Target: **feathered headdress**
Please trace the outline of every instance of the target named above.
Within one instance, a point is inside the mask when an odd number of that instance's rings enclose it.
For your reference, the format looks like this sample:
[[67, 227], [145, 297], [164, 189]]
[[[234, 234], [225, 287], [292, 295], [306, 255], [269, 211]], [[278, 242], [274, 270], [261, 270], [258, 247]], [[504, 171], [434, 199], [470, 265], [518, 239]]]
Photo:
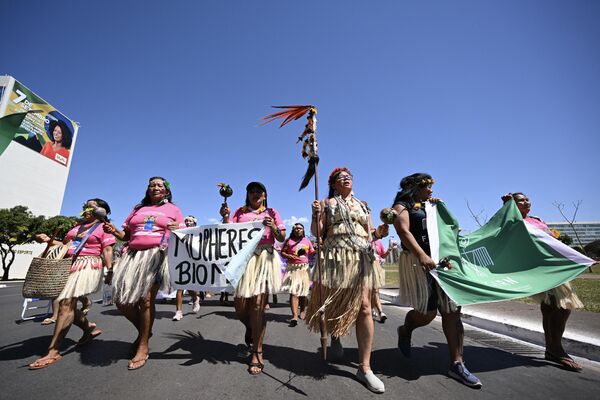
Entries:
[[302, 151], [302, 157], [308, 160], [308, 168], [302, 180], [299, 190], [301, 190], [308, 186], [309, 182], [315, 174], [315, 168], [319, 161], [317, 153], [316, 128], [316, 118], [317, 110], [315, 106], [309, 105], [297, 105], [293, 106], [274, 106], [272, 107], [284, 110], [265, 116], [260, 119], [264, 121], [262, 125], [279, 119], [283, 119], [280, 128], [291, 122], [300, 118], [307, 114], [307, 123], [304, 130], [298, 138], [297, 143], [303, 142]]

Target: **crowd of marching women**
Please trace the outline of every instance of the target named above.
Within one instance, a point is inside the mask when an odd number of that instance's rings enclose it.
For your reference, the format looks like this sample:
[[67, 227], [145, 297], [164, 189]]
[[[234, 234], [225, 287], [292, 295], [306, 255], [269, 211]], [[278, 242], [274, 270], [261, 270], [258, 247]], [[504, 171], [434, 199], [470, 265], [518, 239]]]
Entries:
[[[355, 326], [358, 351], [357, 379], [374, 393], [384, 393], [385, 385], [370, 369], [374, 332], [374, 314], [384, 323], [386, 316], [381, 307], [377, 290], [385, 284], [385, 274], [381, 264], [387, 253], [379, 240], [388, 235], [388, 224], [375, 226], [367, 203], [356, 197], [353, 174], [346, 168], [337, 168], [328, 176], [329, 193], [325, 199], [313, 202], [310, 232], [321, 241], [313, 243], [306, 236], [305, 227], [298, 223], [292, 226], [292, 232], [288, 236], [280, 213], [269, 205], [266, 186], [258, 181], [247, 184], [245, 204], [232, 212], [224, 202], [219, 210], [224, 224], [260, 221], [264, 226], [264, 233], [234, 289], [234, 305], [236, 314], [244, 328], [244, 340], [250, 352], [247, 372], [256, 376], [264, 370], [263, 343], [267, 326], [265, 315], [269, 294], [288, 293], [290, 297], [291, 317], [288, 325], [293, 328], [303, 319], [311, 330], [325, 332], [331, 337], [330, 356], [342, 358], [344, 350], [341, 339]], [[78, 300], [96, 291], [101, 283], [103, 268], [107, 271], [104, 282], [114, 287], [113, 299], [118, 309], [135, 328], [137, 335], [130, 349], [128, 370], [143, 368], [149, 357], [149, 343], [155, 318], [155, 301], [158, 290], [171, 291], [166, 249], [171, 231], [197, 225], [194, 216], [185, 217], [175, 203], [169, 182], [161, 177], [152, 177], [142, 198], [119, 227], [109, 221], [110, 207], [105, 200], [94, 198], [84, 203], [81, 222], [68, 232], [63, 241], [73, 262], [67, 284], [58, 298], [53, 335], [46, 355], [30, 363], [29, 369], [45, 368], [63, 359], [57, 348], [73, 323], [84, 332], [77, 346], [88, 344], [103, 332], [76, 307]], [[411, 339], [417, 328], [430, 324], [439, 310], [451, 360], [448, 375], [469, 387], [481, 387], [481, 381], [467, 369], [463, 356], [463, 330], [459, 306], [448, 297], [428, 272], [438, 266], [431, 255], [424, 203], [437, 201], [432, 195], [433, 178], [427, 174], [418, 173], [403, 178], [393, 203], [394, 216], [391, 222], [401, 240], [402, 250], [399, 261], [400, 293], [403, 303], [413, 307], [398, 330], [398, 348], [405, 357], [411, 357]], [[570, 310], [582, 306], [568, 284], [540, 295], [546, 338], [546, 358], [574, 371], [582, 369], [562, 348], [562, 335]], [[530, 202], [521, 192], [504, 196], [503, 201], [515, 200], [524, 218], [528, 218]], [[121, 255], [113, 265], [113, 248], [116, 238], [126, 243]], [[182, 318], [182, 291], [177, 296], [176, 321]], [[200, 309], [201, 292], [192, 294], [194, 313]], [[60, 245], [46, 235], [38, 235], [37, 241]], [[320, 268], [309, 268], [318, 251]], [[543, 229], [547, 229], [541, 220], [534, 220]], [[285, 274], [280, 273], [285, 263]]]

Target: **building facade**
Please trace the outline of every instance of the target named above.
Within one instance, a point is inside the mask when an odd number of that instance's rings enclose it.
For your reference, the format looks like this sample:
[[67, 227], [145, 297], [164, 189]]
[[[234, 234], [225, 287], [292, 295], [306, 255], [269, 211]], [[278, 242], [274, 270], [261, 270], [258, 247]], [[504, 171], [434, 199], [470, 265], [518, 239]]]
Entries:
[[[588, 221], [586, 222], [574, 222], [573, 226], [575, 230], [566, 222], [547, 222], [548, 227], [552, 229], [557, 229], [562, 234], [566, 234], [572, 238], [573, 240], [572, 246], [580, 245], [584, 246], [595, 240], [600, 240], [600, 221]], [[582, 242], [578, 243], [577, 237]]]

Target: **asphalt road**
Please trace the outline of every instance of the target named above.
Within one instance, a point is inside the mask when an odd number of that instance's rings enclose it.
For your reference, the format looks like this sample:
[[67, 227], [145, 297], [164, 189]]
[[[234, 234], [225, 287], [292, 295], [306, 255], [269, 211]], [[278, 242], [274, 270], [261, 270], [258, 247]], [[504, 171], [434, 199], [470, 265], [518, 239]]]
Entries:
[[303, 324], [291, 329], [287, 324], [289, 312], [287, 302], [268, 311], [268, 326], [264, 349], [266, 362], [264, 374], [251, 377], [246, 371], [248, 356], [244, 348], [242, 326], [235, 318], [233, 308], [220, 306], [216, 300], [204, 302], [198, 314], [191, 314], [191, 305], [184, 305], [184, 319], [178, 322], [170, 321], [174, 311], [174, 304], [158, 304], [149, 362], [138, 371], [127, 371], [127, 354], [130, 343], [135, 338], [134, 329], [114, 307], [94, 304], [89, 316], [103, 331], [102, 335], [81, 350], [74, 347], [81, 334], [77, 327], [72, 328], [62, 346], [64, 358], [56, 364], [38, 371], [28, 371], [27, 365], [45, 352], [54, 326], [41, 326], [38, 321], [20, 322], [22, 302], [20, 283], [8, 283], [0, 289], [0, 373], [0, 399], [132, 399], [306, 399], [361, 399], [372, 398], [417, 399], [600, 399], [600, 364], [580, 359], [585, 369], [582, 373], [568, 372], [544, 361], [542, 350], [538, 347], [466, 326], [465, 355], [469, 369], [483, 381], [483, 388], [479, 390], [466, 387], [446, 376], [449, 357], [439, 320], [413, 333], [413, 358], [405, 359], [396, 348], [396, 328], [407, 310], [394, 306], [383, 306], [390, 319], [384, 324], [376, 323], [372, 368], [386, 384], [386, 394], [374, 395], [355, 380], [357, 354], [355, 336], [344, 338], [345, 356], [341, 362], [324, 363], [318, 356], [319, 337], [306, 329]]

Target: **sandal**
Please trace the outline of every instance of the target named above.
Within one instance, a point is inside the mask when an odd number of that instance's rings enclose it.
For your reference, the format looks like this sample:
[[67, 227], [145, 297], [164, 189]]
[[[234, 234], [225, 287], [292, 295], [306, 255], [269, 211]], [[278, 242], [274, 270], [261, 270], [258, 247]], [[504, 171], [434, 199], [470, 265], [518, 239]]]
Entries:
[[296, 327], [298, 325], [298, 321], [297, 319], [294, 319], [290, 320], [290, 321], [288, 326], [291, 327]]
[[[148, 361], [149, 355], [146, 355], [144, 358], [137, 360], [134, 359], [130, 360], [127, 369], [130, 371], [137, 370], [145, 366], [147, 359]], [[138, 365], [133, 365], [136, 364]]]
[[63, 358], [60, 354], [52, 357], [44, 357], [37, 360], [32, 363], [28, 366], [30, 370], [36, 370], [45, 368], [61, 360]]
[[[262, 372], [264, 368], [264, 364], [260, 362], [250, 362], [247, 370], [250, 375], [258, 375]], [[256, 354], [257, 359], [259, 354], [263, 355], [263, 351], [252, 351], [251, 354], [251, 360], [252, 358], [252, 354]]]
[[582, 371], [582, 367], [569, 356], [565, 352], [565, 356], [557, 356], [551, 352], [545, 351], [545, 360], [553, 362], [558, 364], [565, 369], [570, 371], [577, 372]]
[[56, 319], [50, 318], [45, 318], [41, 323], [41, 325], [47, 325], [54, 324], [56, 321]]

